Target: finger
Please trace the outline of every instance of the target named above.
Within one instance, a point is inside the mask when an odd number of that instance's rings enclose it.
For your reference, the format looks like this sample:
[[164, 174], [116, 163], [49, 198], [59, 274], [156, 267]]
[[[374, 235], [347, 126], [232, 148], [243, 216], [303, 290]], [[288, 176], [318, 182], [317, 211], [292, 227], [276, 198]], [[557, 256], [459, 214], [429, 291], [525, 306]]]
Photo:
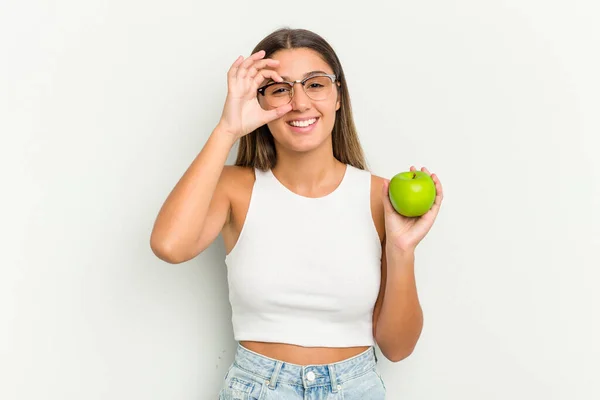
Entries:
[[438, 186], [436, 184], [436, 196], [433, 204], [429, 211], [423, 216], [424, 218], [429, 220], [430, 218], [434, 220], [437, 216], [440, 210], [441, 204], [442, 204], [443, 194], [441, 190], [441, 186], [440, 185], [440, 190], [438, 190]]
[[434, 219], [436, 218], [439, 212], [441, 205], [441, 201], [442, 200], [438, 201], [438, 197], [436, 195], [436, 199], [433, 205], [429, 211], [427, 212], [431, 214]]
[[229, 78], [233, 78], [235, 75], [239, 67], [244, 60], [244, 58], [240, 55], [234, 62], [231, 66], [228, 72], [228, 76]]
[[259, 70], [267, 68], [274, 68], [278, 66], [279, 64], [279, 60], [265, 59], [264, 60], [260, 60], [254, 63], [248, 70], [247, 76], [251, 78], [255, 77]]
[[246, 73], [246, 77], [251, 79], [255, 77], [258, 71], [254, 66], [250, 66]]
[[291, 103], [286, 104], [286, 105], [273, 109], [264, 112], [263, 124], [266, 124], [280, 118], [287, 113], [292, 110], [293, 107]]
[[275, 67], [279, 65], [279, 60], [271, 59], [263, 59], [257, 61], [253, 63], [253, 66], [257, 68], [258, 70], [269, 67]]
[[395, 210], [393, 207], [389, 198], [389, 180], [385, 179], [384, 180], [382, 187], [382, 199], [384, 208], [384, 212], [387, 214], [395, 212]]
[[427, 168], [423, 167], [422, 169], [421, 167], [421, 171], [427, 173], [429, 176], [430, 174], [430, 173]]
[[283, 80], [279, 74], [273, 70], [264, 69], [259, 71], [258, 71], [256, 76], [253, 79], [253, 90], [257, 90], [259, 86], [260, 85], [266, 80], [271, 79], [274, 81], [278, 82], [282, 82]]
[[242, 62], [237, 71], [237, 75], [236, 75], [238, 79], [241, 79], [245, 77], [248, 71], [246, 70], [251, 66], [252, 66], [255, 61], [259, 60], [264, 57], [266, 53], [265, 52], [264, 50], [260, 50], [259, 52], [255, 53]]
[[259, 50], [245, 59], [242, 65], [246, 67], [246, 68], [253, 63], [263, 58], [266, 54], [267, 53], [263, 50]]
[[413, 166], [411, 166], [410, 169], [410, 171], [416, 171], [416, 168]]
[[432, 174], [432, 177], [434, 181], [436, 189], [436, 196], [435, 203], [440, 203], [443, 199], [443, 187], [441, 182], [437, 176], [436, 174]]
[[266, 51], [264, 50], [259, 50], [250, 56], [249, 58], [255, 61], [260, 59], [264, 57], [266, 55]]

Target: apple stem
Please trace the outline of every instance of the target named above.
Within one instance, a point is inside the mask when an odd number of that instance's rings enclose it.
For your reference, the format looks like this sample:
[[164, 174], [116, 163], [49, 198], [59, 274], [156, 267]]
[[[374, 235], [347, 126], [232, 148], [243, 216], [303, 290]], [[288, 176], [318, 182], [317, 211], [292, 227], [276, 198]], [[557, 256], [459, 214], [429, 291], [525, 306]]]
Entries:
[[416, 177], [416, 173], [413, 173], [413, 175], [412, 179], [415, 179]]

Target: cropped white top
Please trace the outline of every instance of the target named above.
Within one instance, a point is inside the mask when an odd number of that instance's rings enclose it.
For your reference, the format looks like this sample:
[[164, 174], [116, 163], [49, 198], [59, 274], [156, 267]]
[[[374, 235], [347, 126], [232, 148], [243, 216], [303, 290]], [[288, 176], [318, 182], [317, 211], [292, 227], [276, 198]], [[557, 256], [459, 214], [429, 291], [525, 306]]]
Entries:
[[372, 330], [373, 309], [379, 292], [381, 269], [381, 245], [371, 212], [370, 203], [371, 173], [348, 165], [343, 180], [333, 192], [321, 198], [309, 198], [296, 194], [283, 185], [270, 171], [255, 170], [256, 177], [246, 218], [238, 240], [226, 259], [230, 303], [232, 308], [232, 320], [235, 340], [275, 342], [311, 347], [342, 347], [375, 345]]

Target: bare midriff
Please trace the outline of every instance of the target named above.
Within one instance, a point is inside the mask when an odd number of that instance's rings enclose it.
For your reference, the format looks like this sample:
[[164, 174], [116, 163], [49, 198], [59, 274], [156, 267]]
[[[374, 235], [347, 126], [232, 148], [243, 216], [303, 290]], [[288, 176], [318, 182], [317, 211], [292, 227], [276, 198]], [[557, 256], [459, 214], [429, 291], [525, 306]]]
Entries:
[[249, 350], [262, 355], [266, 357], [297, 365], [314, 365], [335, 363], [355, 356], [367, 350], [368, 346], [334, 348], [324, 347], [305, 347], [282, 343], [272, 343], [248, 341], [240, 341], [240, 345]]

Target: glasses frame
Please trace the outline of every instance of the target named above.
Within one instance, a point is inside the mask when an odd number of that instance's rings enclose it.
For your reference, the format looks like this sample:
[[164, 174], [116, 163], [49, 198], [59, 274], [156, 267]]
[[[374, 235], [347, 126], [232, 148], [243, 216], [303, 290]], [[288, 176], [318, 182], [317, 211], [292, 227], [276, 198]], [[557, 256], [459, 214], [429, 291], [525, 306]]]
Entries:
[[[339, 87], [339, 82], [335, 74], [317, 73], [304, 78], [300, 80], [275, 82], [272, 82], [257, 89], [258, 94], [263, 95], [261, 96], [266, 97], [265, 90], [269, 87], [276, 84], [288, 84], [291, 89], [289, 99], [285, 104], [289, 104], [293, 98], [294, 94], [294, 90], [295, 84], [299, 83], [302, 87], [305, 94], [312, 100], [314, 100], [306, 91], [305, 87], [305, 83], [309, 80], [316, 77], [327, 77], [331, 79], [332, 85], [336, 83]], [[314, 101], [319, 101], [318, 99]]]

